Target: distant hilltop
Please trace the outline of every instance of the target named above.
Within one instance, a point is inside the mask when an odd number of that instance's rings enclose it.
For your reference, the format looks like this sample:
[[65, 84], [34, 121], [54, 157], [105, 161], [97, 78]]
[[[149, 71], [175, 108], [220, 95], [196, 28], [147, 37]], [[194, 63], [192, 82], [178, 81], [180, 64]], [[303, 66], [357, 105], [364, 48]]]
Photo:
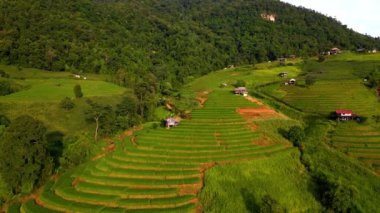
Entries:
[[241, 0], [237, 1], [225, 0], [130, 0], [126, 1], [102, 0], [51, 1], [47, 4], [45, 0], [25, 0], [21, 1], [0, 1], [0, 56], [1, 63], [53, 71], [68, 71], [76, 73], [100, 73], [115, 74], [122, 85], [141, 77], [141, 73], [150, 73], [156, 78], [171, 84], [184, 83], [191, 79], [231, 65], [253, 64], [266, 61], [275, 61], [282, 57], [294, 55], [301, 57], [316, 56], [321, 52], [336, 46], [342, 49], [354, 51], [358, 48], [373, 49], [380, 49], [380, 41], [366, 35], [359, 34], [332, 18], [308, 9], [294, 6], [277, 0]]

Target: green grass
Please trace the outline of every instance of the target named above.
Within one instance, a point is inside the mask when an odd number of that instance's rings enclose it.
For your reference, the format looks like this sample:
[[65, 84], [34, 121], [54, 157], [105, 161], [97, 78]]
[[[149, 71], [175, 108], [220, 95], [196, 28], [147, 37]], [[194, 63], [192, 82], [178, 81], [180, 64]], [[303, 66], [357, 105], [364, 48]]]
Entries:
[[332, 134], [331, 141], [332, 145], [343, 152], [347, 154], [360, 160], [372, 168], [376, 171], [380, 171], [380, 166], [378, 163], [380, 159], [380, 130], [373, 127], [367, 124], [358, 124], [354, 122], [340, 122], [337, 126]]
[[[192, 106], [191, 119], [181, 121], [179, 126], [171, 129], [147, 127], [122, 141], [116, 141], [116, 151], [98, 160], [88, 162], [71, 173], [60, 176], [57, 182], [47, 184], [40, 198], [44, 207], [53, 210], [87, 212], [91, 211], [100, 212], [182, 212], [192, 212], [196, 210], [195, 198], [202, 185], [202, 171], [206, 166], [219, 165], [206, 172], [203, 192], [199, 196], [204, 212], [244, 212], [256, 210], [261, 204], [261, 198], [268, 194], [289, 212], [317, 212], [322, 210], [313, 190], [315, 186], [306, 168], [301, 164], [298, 150], [289, 147], [289, 143], [281, 134], [294, 125], [302, 126], [303, 122], [290, 119], [271, 119], [255, 121], [258, 129], [254, 131], [248, 128], [253, 125], [236, 112], [236, 108], [258, 108], [263, 107], [248, 101], [243, 97], [232, 94], [233, 87], [218, 88], [222, 82], [231, 84], [240, 79], [246, 80], [248, 88], [272, 82], [285, 81], [277, 76], [279, 72], [287, 71], [290, 77], [296, 77], [301, 71], [297, 66], [286, 66], [278, 67], [270, 63], [257, 66], [248, 66], [215, 72], [191, 82], [181, 90], [182, 101]], [[336, 107], [351, 107], [359, 113], [367, 114], [368, 110], [377, 106], [370, 93], [360, 82], [360, 78], [355, 74], [357, 67], [351, 68], [352, 61], [337, 60], [315, 65], [317, 69], [324, 69], [316, 84], [310, 88], [294, 87], [282, 87], [279, 83], [262, 88], [266, 93], [305, 111], [327, 113], [324, 110]], [[207, 100], [202, 108], [196, 109], [194, 97], [202, 91], [208, 91]], [[115, 105], [118, 94], [102, 89], [109, 99], [104, 101]], [[366, 160], [370, 159], [377, 150], [373, 150], [360, 157]], [[37, 208], [33, 203], [27, 202], [20, 209]], [[356, 150], [356, 155], [366, 152], [368, 147], [364, 146]], [[69, 117], [55, 105], [57, 114], [65, 118]], [[339, 161], [347, 157], [333, 149], [333, 156], [339, 155]], [[82, 100], [75, 100], [82, 111], [86, 107]], [[166, 114], [164, 109], [159, 109], [156, 113], [160, 118]], [[39, 116], [48, 118], [48, 114], [41, 109]], [[365, 192], [373, 193], [366, 188], [359, 194], [365, 198]], [[313, 139], [323, 137], [323, 130], [320, 135], [313, 135]], [[265, 145], [256, 144], [257, 140], [269, 143]], [[355, 175], [355, 181], [362, 178], [359, 173]], [[62, 82], [75, 80], [62, 77]], [[367, 203], [363, 201], [363, 206], [370, 206], [372, 201]], [[374, 160], [372, 164], [377, 166], [380, 162]], [[324, 161], [323, 154], [316, 155]], [[308, 146], [306, 152], [312, 152]], [[362, 166], [360, 172], [366, 171]], [[344, 82], [338, 79], [343, 76]], [[346, 135], [338, 135], [337, 139]]]
[[74, 94], [73, 89], [76, 84], [82, 85], [81, 86], [84, 97], [97, 97], [106, 96], [119, 95], [123, 94], [126, 90], [116, 85], [102, 81], [85, 80], [65, 79], [27, 79], [20, 81], [21, 83], [28, 86], [29, 88], [6, 96], [0, 97], [0, 102], [54, 102], [61, 101], [64, 97], [68, 97], [75, 98]]
[[[29, 114], [43, 121], [49, 130], [56, 130], [64, 132], [66, 134], [75, 134], [79, 132], [92, 132], [93, 127], [86, 122], [84, 116], [84, 111], [89, 107], [84, 98], [79, 99], [75, 99], [73, 89], [75, 84], [80, 84], [85, 98], [89, 98], [107, 104], [114, 106], [119, 103], [122, 94], [131, 90], [129, 90], [104, 81], [107, 78], [103, 75], [88, 75], [89, 80], [80, 80], [74, 79], [73, 74], [65, 72], [51, 72], [35, 69], [25, 68], [18, 72], [17, 67], [0, 65], [0, 69], [4, 70], [10, 74], [12, 80], [18, 84], [23, 85], [24, 89], [18, 92], [5, 96], [0, 96], [0, 103], [4, 112], [10, 119], [14, 119], [22, 114]], [[66, 97], [72, 97], [75, 104], [74, 110], [66, 111], [60, 107], [60, 101]]]
[[[270, 157], [287, 151], [283, 141], [263, 147], [253, 144], [252, 140], [260, 138], [260, 133], [245, 128], [250, 124], [235, 111], [237, 107], [259, 107], [254, 103], [250, 102], [240, 96], [236, 96], [230, 92], [222, 89], [217, 89], [210, 93], [204, 108], [193, 111], [191, 120], [184, 120], [178, 127], [170, 129], [160, 128], [155, 129], [149, 128], [137, 132], [134, 136], [138, 146], [131, 146], [130, 138], [118, 143], [118, 149], [113, 153], [97, 161], [89, 162], [72, 174], [67, 174], [59, 178], [54, 185], [45, 189], [46, 194], [42, 195], [42, 200], [52, 205], [46, 207], [59, 210], [65, 202], [79, 210], [89, 208], [99, 208], [103, 206], [119, 208], [127, 208], [134, 211], [146, 210], [159, 211], [165, 209], [171, 211], [194, 210], [194, 200], [196, 196], [192, 190], [199, 190], [201, 185], [201, 168], [204, 163], [227, 162]], [[182, 187], [195, 188], [186, 192], [182, 191]], [[75, 178], [80, 181], [76, 184], [72, 184]]]
[[206, 172], [205, 180], [206, 184], [204, 189], [200, 195], [204, 212], [243, 212], [256, 211], [261, 202], [263, 196], [268, 194], [280, 203], [280, 205], [289, 212], [316, 212], [320, 210], [320, 206], [309, 189], [310, 179], [305, 169], [298, 160], [299, 154], [297, 150], [293, 149], [286, 152], [274, 155], [268, 159], [260, 159], [255, 161], [245, 162], [223, 166], [218, 166]]

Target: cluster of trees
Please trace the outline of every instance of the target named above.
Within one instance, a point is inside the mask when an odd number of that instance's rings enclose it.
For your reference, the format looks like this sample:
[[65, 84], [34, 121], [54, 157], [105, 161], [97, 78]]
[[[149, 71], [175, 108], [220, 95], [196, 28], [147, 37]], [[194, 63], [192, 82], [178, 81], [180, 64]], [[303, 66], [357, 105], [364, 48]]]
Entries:
[[[83, 0], [59, 1], [26, 0], [22, 1], [0, 1], [0, 61], [5, 63], [56, 71], [66, 70], [99, 73], [112, 73], [119, 84], [128, 84], [141, 77], [143, 73], [152, 73], [161, 82], [167, 82], [162, 86], [175, 85], [185, 82], [193, 76], [198, 76], [231, 64], [244, 64], [276, 59], [282, 56], [295, 55], [300, 56], [315, 55], [334, 46], [352, 50], [357, 47], [380, 48], [380, 41], [357, 33], [332, 18], [326, 17], [316, 12], [296, 7], [274, 0], [235, 1], [223, 0], [181, 0], [113, 1], [109, 0], [97, 1]], [[262, 13], [275, 14], [276, 19], [274, 23], [261, 18]]]
[[380, 87], [380, 67], [375, 68], [372, 72], [371, 71], [367, 77], [368, 82], [368, 86], [372, 88], [379, 87]]
[[53, 158], [50, 154], [46, 138], [47, 130], [42, 122], [24, 114], [12, 121], [5, 131], [0, 141], [0, 172], [2, 180], [6, 183], [13, 195], [22, 192], [30, 192], [34, 186], [44, 182], [51, 173], [54, 166]]

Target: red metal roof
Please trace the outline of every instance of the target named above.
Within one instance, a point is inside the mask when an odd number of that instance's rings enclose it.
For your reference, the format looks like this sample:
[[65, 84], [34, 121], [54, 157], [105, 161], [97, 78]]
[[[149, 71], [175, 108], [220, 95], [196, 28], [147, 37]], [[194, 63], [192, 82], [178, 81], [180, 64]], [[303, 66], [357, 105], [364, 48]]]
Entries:
[[352, 114], [353, 113], [352, 110], [336, 110], [336, 114]]

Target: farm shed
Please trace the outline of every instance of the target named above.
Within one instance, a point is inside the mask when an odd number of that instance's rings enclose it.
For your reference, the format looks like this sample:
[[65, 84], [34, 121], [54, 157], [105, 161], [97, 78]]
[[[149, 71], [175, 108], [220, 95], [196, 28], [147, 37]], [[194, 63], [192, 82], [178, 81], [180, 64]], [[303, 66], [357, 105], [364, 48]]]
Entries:
[[278, 59], [278, 60], [281, 65], [285, 65], [287, 59], [283, 57], [279, 58]]
[[351, 120], [357, 117], [357, 115], [356, 115], [351, 111], [353, 110], [336, 110], [335, 112], [337, 120], [345, 121], [350, 120]]
[[239, 88], [235, 88], [234, 92], [236, 95], [240, 95], [247, 96], [248, 94], [248, 89], [247, 91], [246, 87], [237, 87]]
[[296, 79], [291, 79], [288, 81], [288, 85], [295, 85], [296, 81]]
[[330, 54], [333, 55], [340, 54], [341, 52], [341, 50], [339, 48], [335, 47], [330, 50]]
[[166, 127], [170, 128], [171, 127], [178, 126], [179, 124], [179, 123], [175, 118], [171, 117], [169, 119], [168, 117], [165, 121], [166, 125]]

